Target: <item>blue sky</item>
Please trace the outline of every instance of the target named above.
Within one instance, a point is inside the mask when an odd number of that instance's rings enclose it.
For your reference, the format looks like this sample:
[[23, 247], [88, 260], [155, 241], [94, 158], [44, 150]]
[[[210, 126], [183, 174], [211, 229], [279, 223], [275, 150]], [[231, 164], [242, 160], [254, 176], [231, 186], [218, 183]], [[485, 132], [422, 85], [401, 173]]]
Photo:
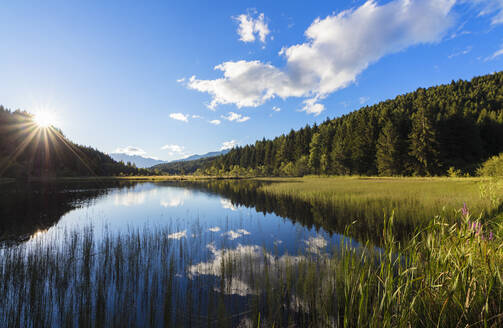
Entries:
[[344, 114], [357, 109], [413, 90], [501, 70], [503, 66], [503, 0], [408, 0], [378, 1], [186, 1], [173, 2], [105, 1], [4, 1], [0, 6], [0, 103], [11, 109], [21, 108], [31, 112], [50, 112], [56, 123], [72, 141], [108, 152], [121, 151], [168, 160], [253, 142], [258, 139], [274, 137], [300, 127]]

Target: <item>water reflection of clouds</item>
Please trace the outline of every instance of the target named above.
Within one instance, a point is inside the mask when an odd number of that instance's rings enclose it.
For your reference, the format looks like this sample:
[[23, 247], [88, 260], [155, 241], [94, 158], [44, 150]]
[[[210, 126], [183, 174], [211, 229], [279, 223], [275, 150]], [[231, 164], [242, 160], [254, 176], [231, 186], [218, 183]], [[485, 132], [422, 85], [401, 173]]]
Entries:
[[229, 209], [236, 212], [237, 208], [236, 206], [232, 204], [231, 200], [227, 199], [221, 199], [220, 201], [222, 208], [227, 209]]
[[[188, 274], [191, 279], [196, 276], [201, 275], [212, 275], [218, 277], [222, 276], [222, 263], [230, 261], [244, 264], [237, 266], [238, 270], [233, 270], [234, 274], [231, 280], [225, 279], [226, 284], [221, 292], [235, 295], [244, 296], [256, 294], [252, 287], [251, 277], [248, 270], [252, 269], [256, 272], [261, 272], [267, 263], [269, 269], [275, 270], [280, 268], [284, 269], [287, 264], [295, 264], [306, 258], [302, 256], [297, 256], [283, 255], [279, 258], [274, 256], [258, 245], [243, 245], [239, 244], [235, 249], [216, 249], [213, 242], [207, 245], [207, 247], [213, 255], [213, 259], [207, 262], [203, 262], [193, 265], [188, 268]], [[220, 291], [218, 287], [214, 288]]]
[[168, 200], [162, 200], [160, 201], [160, 205], [163, 207], [178, 207], [182, 205], [183, 205], [184, 202], [183, 199], [172, 199]]
[[183, 230], [183, 231], [173, 233], [168, 235], [168, 238], [171, 239], [179, 239], [187, 237], [187, 230]]
[[140, 205], [144, 203], [148, 197], [155, 195], [158, 191], [158, 189], [153, 189], [149, 190], [142, 190], [138, 191], [132, 190], [127, 190], [119, 192], [114, 195], [114, 204], [118, 206], [129, 206]]
[[221, 236], [227, 236], [230, 240], [234, 240], [241, 237], [245, 235], [250, 235], [250, 232], [249, 232], [244, 229], [239, 229], [235, 231], [234, 230], [230, 230], [226, 232], [221, 234]]
[[303, 242], [306, 244], [306, 249], [310, 252], [314, 254], [319, 254], [323, 248], [327, 247], [327, 242], [323, 237], [318, 235], [319, 236], [311, 237]]
[[190, 190], [184, 189], [183, 191], [175, 190], [167, 190], [163, 193], [162, 198], [160, 201], [160, 205], [167, 208], [170, 207], [178, 207], [183, 205], [185, 201], [192, 197], [192, 192], [191, 194]]

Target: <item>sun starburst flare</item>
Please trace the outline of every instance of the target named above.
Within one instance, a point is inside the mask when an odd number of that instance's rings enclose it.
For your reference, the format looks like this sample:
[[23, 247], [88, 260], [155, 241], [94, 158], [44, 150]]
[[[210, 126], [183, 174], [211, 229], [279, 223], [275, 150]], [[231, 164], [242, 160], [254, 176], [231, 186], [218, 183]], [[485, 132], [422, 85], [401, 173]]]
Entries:
[[47, 128], [56, 124], [57, 122], [55, 117], [52, 113], [48, 112], [39, 112], [33, 115], [33, 120], [36, 125], [41, 128]]

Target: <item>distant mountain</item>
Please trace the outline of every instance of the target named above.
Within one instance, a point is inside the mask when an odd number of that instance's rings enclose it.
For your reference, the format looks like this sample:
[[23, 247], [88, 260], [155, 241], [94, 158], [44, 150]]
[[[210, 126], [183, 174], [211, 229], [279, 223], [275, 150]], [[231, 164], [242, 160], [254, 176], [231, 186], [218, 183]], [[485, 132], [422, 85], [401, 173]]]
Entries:
[[125, 163], [130, 162], [135, 164], [139, 168], [150, 168], [162, 164], [184, 162], [201, 159], [223, 155], [227, 154], [231, 150], [224, 150], [220, 151], [209, 152], [201, 155], [198, 154], [192, 155], [186, 158], [170, 161], [166, 161], [158, 160], [151, 158], [145, 157], [138, 155], [130, 155], [123, 153], [113, 153], [109, 154], [114, 160], [118, 161], [122, 161]]
[[159, 164], [151, 168], [153, 169], [157, 169], [165, 173], [172, 174], [188, 174], [192, 173], [201, 167], [214, 160], [214, 159], [229, 153], [230, 149], [215, 152], [211, 152], [201, 155], [193, 155], [187, 158], [180, 160], [172, 161], [168, 163]]
[[125, 163], [129, 162], [133, 163], [139, 168], [147, 168], [160, 164], [167, 163], [167, 161], [158, 160], [151, 158], [145, 157], [138, 155], [130, 155], [123, 153], [110, 153], [109, 155], [115, 160], [119, 162], [121, 161]]
[[201, 155], [195, 154], [183, 159], [171, 161], [171, 163], [186, 161], [190, 161], [195, 160], [212, 157], [223, 155], [227, 154], [230, 150], [231, 149], [226, 149], [226, 150], [210, 152]]

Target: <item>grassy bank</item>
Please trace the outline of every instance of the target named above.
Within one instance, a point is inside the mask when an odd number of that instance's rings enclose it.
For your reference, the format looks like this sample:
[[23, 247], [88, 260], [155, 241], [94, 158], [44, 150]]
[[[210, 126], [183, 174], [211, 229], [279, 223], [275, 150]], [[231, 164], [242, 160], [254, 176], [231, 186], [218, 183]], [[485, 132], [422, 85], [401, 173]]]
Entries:
[[479, 178], [389, 178], [355, 177], [311, 177], [302, 178], [268, 179], [282, 183], [276, 183], [264, 185], [260, 189], [267, 194], [278, 197], [288, 197], [308, 202], [319, 208], [329, 207], [333, 209], [331, 216], [332, 220], [348, 220], [347, 224], [355, 220], [367, 226], [375, 225], [377, 231], [381, 231], [383, 219], [395, 211], [395, 222], [398, 230], [401, 225], [416, 226], [427, 223], [433, 216], [441, 214], [451, 221], [456, 217], [456, 213], [465, 203], [471, 208], [473, 213], [482, 214], [483, 218], [492, 217], [500, 211], [503, 198], [503, 183], [495, 180]]

